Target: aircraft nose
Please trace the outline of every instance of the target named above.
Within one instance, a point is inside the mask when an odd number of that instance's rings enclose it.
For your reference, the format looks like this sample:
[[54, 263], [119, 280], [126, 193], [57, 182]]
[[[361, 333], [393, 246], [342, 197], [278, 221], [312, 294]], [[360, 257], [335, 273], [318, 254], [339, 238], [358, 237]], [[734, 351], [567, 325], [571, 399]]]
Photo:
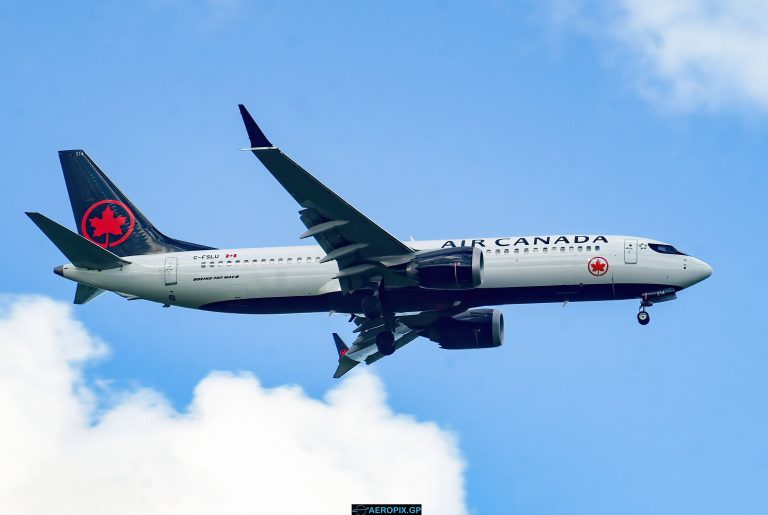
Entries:
[[706, 279], [712, 275], [713, 271], [712, 267], [706, 263], [698, 259], [694, 259], [692, 264], [689, 268], [693, 277], [693, 284], [700, 282]]

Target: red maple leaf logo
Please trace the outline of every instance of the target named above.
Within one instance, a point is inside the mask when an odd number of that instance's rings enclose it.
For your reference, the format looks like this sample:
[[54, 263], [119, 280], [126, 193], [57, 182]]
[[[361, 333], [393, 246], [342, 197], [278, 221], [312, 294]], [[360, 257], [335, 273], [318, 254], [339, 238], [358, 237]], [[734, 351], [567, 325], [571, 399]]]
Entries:
[[591, 264], [592, 271], [600, 273], [604, 272], [606, 267], [606, 263], [605, 262], [600, 260], [596, 260], [595, 262]]
[[109, 246], [109, 236], [111, 235], [118, 236], [123, 234], [122, 227], [127, 220], [125, 216], [115, 216], [115, 213], [110, 206], [106, 206], [102, 212], [100, 217], [94, 217], [89, 219], [89, 223], [93, 229], [93, 237], [97, 237], [106, 235], [106, 240], [103, 245], [105, 248]]

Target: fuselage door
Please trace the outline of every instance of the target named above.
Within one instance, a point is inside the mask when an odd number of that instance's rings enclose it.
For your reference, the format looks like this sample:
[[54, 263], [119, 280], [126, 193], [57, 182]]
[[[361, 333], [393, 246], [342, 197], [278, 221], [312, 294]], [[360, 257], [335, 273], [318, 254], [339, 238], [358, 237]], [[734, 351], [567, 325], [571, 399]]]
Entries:
[[166, 257], [165, 262], [164, 275], [165, 285], [173, 285], [177, 284], [177, 271], [178, 257]]
[[637, 239], [625, 239], [624, 250], [625, 264], [637, 264]]

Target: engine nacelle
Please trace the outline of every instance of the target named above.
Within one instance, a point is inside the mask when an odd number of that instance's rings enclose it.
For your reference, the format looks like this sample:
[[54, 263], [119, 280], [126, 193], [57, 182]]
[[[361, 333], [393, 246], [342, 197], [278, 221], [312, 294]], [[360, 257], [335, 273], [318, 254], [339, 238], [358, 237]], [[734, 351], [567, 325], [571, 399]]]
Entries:
[[458, 315], [441, 319], [428, 328], [425, 334], [429, 339], [440, 344], [441, 349], [473, 349], [498, 347], [502, 345], [504, 333], [503, 315], [499, 310], [487, 309], [472, 309]]
[[481, 285], [484, 267], [484, 260], [482, 251], [475, 247], [456, 247], [422, 252], [416, 255], [406, 268], [406, 273], [410, 278], [415, 279], [421, 288], [450, 290], [459, 289], [472, 289]]

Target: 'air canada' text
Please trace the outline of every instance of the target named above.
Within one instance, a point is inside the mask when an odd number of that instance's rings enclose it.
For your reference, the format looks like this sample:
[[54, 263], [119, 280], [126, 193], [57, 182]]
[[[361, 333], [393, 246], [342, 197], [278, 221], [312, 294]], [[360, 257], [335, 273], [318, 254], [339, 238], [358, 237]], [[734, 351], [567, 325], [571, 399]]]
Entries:
[[578, 235], [573, 236], [548, 236], [542, 237], [538, 236], [532, 237], [505, 237], [487, 240], [485, 239], [460, 240], [447, 240], [440, 248], [474, 246], [486, 248], [486, 241], [488, 241], [488, 246], [494, 245], [498, 247], [540, 245], [577, 244], [592, 243], [608, 243], [607, 237], [600, 235], [596, 236]]

